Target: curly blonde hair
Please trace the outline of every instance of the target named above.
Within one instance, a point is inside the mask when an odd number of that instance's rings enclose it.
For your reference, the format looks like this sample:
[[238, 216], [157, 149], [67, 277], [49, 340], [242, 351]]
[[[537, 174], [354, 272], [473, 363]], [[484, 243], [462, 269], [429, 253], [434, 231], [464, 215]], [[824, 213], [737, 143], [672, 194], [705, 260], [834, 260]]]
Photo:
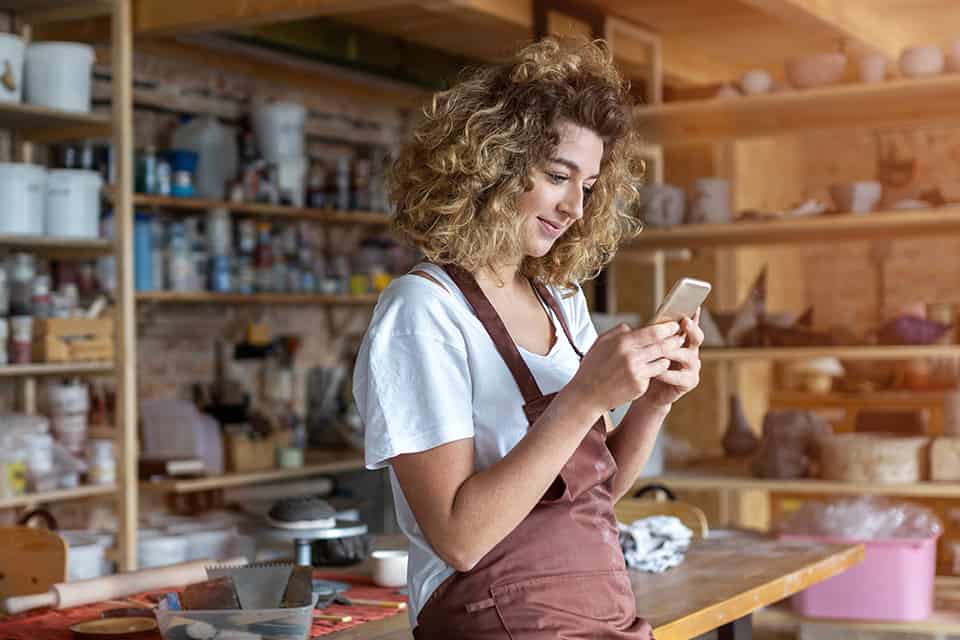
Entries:
[[599, 177], [584, 207], [584, 215], [540, 258], [526, 257], [519, 268], [524, 275], [565, 289], [594, 276], [612, 259], [620, 242], [640, 231], [640, 221], [631, 214], [643, 168], [632, 120], [632, 103], [628, 83], [622, 79], [602, 41], [546, 38], [521, 49], [512, 62], [474, 71], [448, 91], [438, 93], [424, 109], [424, 117], [400, 153], [390, 173], [390, 196], [396, 207], [393, 229], [437, 264], [453, 263], [472, 271], [520, 251], [519, 195], [533, 187], [532, 174], [552, 157], [560, 140], [556, 122], [563, 119], [593, 131], [605, 142]]

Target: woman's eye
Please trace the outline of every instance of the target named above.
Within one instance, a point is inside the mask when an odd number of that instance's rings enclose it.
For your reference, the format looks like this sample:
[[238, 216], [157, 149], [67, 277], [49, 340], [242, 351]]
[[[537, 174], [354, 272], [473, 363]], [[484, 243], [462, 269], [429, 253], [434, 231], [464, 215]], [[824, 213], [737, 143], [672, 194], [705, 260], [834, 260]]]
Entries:
[[561, 174], [546, 172], [546, 174], [551, 182], [555, 184], [559, 184], [566, 180], [567, 176]]

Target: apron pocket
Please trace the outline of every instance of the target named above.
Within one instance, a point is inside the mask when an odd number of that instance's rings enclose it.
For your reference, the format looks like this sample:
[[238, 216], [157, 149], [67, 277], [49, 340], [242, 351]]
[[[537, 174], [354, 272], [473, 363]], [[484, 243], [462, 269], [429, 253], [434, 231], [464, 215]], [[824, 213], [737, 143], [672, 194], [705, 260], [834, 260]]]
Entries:
[[603, 637], [604, 631], [631, 629], [636, 620], [635, 600], [627, 572], [607, 570], [582, 574], [570, 574], [535, 578], [492, 588], [495, 605], [506, 630], [513, 636], [534, 640], [542, 639]]

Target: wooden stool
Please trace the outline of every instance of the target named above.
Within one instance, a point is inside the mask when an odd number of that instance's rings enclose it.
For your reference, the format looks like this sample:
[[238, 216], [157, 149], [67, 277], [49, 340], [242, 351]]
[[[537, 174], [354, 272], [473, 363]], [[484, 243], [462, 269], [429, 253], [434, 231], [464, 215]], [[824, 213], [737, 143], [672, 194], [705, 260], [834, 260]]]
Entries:
[[[618, 521], [628, 524], [636, 520], [651, 516], [660, 515], [675, 516], [686, 526], [691, 529], [695, 538], [705, 538], [708, 534], [708, 524], [706, 516], [701, 509], [691, 504], [677, 501], [672, 491], [662, 485], [648, 485], [637, 490], [631, 498], [622, 498], [613, 508]], [[651, 499], [641, 499], [645, 494], [660, 491], [667, 496], [668, 500], [662, 501]]]

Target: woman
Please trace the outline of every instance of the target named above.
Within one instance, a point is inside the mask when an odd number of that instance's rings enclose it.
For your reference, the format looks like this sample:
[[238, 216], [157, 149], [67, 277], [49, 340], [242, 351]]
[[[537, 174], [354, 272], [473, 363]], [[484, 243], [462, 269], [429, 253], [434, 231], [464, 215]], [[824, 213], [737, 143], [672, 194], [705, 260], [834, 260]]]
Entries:
[[[353, 390], [366, 430], [366, 463], [369, 468], [389, 467], [399, 525], [411, 541], [408, 573], [411, 619], [417, 639], [452, 638], [650, 638], [650, 626], [638, 617], [611, 507], [635, 482], [672, 403], [698, 384], [701, 334], [695, 318], [643, 328], [617, 327], [597, 338], [579, 282], [596, 274], [613, 256], [619, 241], [637, 228], [625, 210], [635, 196], [637, 157], [628, 89], [598, 43], [546, 40], [525, 47], [512, 63], [480, 71], [435, 97], [394, 168], [390, 192], [397, 206], [395, 227], [429, 259], [393, 283], [381, 296], [358, 357]], [[607, 437], [608, 409], [633, 401], [620, 426]]]

